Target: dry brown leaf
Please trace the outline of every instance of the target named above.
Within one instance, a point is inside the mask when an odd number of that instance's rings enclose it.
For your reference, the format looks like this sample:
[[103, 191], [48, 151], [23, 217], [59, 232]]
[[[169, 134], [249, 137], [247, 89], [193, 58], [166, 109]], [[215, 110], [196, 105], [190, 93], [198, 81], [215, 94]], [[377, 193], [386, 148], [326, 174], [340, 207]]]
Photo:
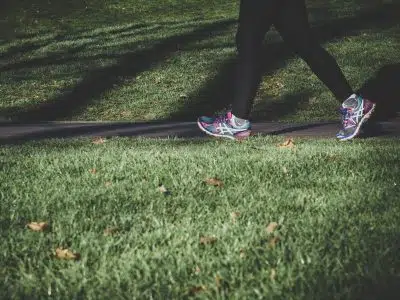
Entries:
[[240, 256], [241, 258], [245, 258], [246, 256], [245, 250], [244, 249], [240, 249]]
[[288, 138], [284, 143], [278, 145], [279, 148], [294, 148], [295, 145], [293, 140], [292, 138]]
[[164, 185], [162, 184], [160, 184], [158, 188], [160, 192], [165, 193], [168, 191]]
[[270, 234], [274, 232], [278, 226], [278, 223], [274, 222], [271, 222], [266, 228], [267, 233]]
[[217, 241], [217, 238], [216, 237], [202, 236], [200, 238], [200, 244], [204, 245], [208, 245], [213, 244]]
[[231, 215], [231, 219], [233, 223], [236, 223], [237, 218], [241, 215], [240, 214], [239, 212], [232, 212]]
[[33, 231], [40, 232], [42, 232], [49, 228], [49, 224], [46, 222], [32, 222], [28, 224], [27, 223], [27, 227]]
[[216, 178], [207, 178], [206, 180], [205, 178], [205, 183], [218, 187], [222, 187], [223, 186], [223, 182], [220, 179]]
[[131, 116], [131, 112], [127, 111], [123, 111], [119, 114], [124, 117], [128, 117]]
[[276, 276], [276, 270], [275, 269], [271, 269], [270, 276], [270, 278], [273, 282], [275, 280]]
[[104, 144], [106, 140], [104, 138], [100, 137], [95, 137], [94, 139], [93, 137], [92, 143], [95, 144]]
[[268, 244], [270, 248], [273, 248], [279, 243], [280, 239], [278, 236], [276, 236], [270, 239]]
[[60, 247], [55, 250], [55, 257], [59, 259], [72, 260], [78, 260], [80, 259], [80, 255], [79, 253], [75, 253], [68, 249], [65, 249]]
[[169, 190], [162, 184], [161, 183], [158, 187], [158, 190], [165, 195], [169, 195], [171, 194]]
[[88, 171], [92, 174], [96, 174], [97, 172], [98, 171], [94, 168], [92, 169], [91, 169]]
[[104, 230], [103, 232], [104, 236], [109, 236], [117, 234], [119, 230], [118, 229], [117, 227], [109, 227], [105, 229]]
[[206, 286], [195, 286], [189, 289], [189, 295], [193, 296], [199, 293], [203, 292], [207, 290]]

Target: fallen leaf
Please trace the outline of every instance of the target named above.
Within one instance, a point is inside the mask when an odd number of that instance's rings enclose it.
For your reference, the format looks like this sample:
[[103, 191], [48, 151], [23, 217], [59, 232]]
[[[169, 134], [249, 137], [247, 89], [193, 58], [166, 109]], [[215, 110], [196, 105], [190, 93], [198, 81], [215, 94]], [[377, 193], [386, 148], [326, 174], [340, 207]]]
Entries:
[[232, 212], [231, 215], [231, 219], [233, 223], [236, 223], [237, 218], [241, 215], [240, 214], [239, 212]]
[[200, 239], [200, 244], [204, 245], [208, 245], [213, 244], [217, 241], [217, 238], [215, 237], [201, 236]]
[[167, 192], [167, 190], [164, 185], [160, 184], [162, 185], [159, 185], [158, 190], [159, 188], [159, 191], [163, 193]]
[[130, 117], [131, 116], [131, 112], [127, 111], [122, 111], [120, 114], [121, 116], [126, 117]]
[[295, 145], [292, 138], [288, 138], [284, 143], [278, 145], [279, 148], [293, 148]]
[[274, 222], [273, 222], [269, 223], [269, 224], [266, 229], [267, 233], [270, 234], [274, 232], [278, 226], [278, 223]]
[[42, 232], [49, 228], [49, 224], [46, 222], [32, 222], [28, 224], [27, 223], [27, 227], [33, 231], [40, 232]]
[[189, 295], [192, 296], [193, 296], [199, 293], [206, 291], [208, 289], [204, 286], [195, 286], [189, 289]]
[[118, 228], [116, 227], [109, 227], [105, 229], [104, 230], [103, 232], [104, 236], [109, 236], [114, 235], [118, 233]]
[[276, 270], [275, 269], [271, 269], [270, 276], [270, 278], [273, 282], [275, 280], [276, 276]]
[[92, 143], [95, 144], [101, 144], [105, 143], [106, 140], [104, 138], [100, 137], [95, 137], [94, 139], [93, 137]]
[[92, 174], [96, 174], [97, 172], [98, 171], [94, 168], [92, 169], [91, 169], [88, 171]]
[[205, 184], [206, 182], [207, 184], [219, 187], [222, 187], [223, 186], [223, 182], [220, 179], [216, 178], [208, 178], [205, 180]]
[[169, 190], [162, 184], [161, 183], [158, 187], [159, 191], [165, 195], [169, 195], [171, 194]]
[[275, 246], [279, 243], [280, 239], [280, 238], [276, 236], [277, 237], [274, 237], [270, 239], [268, 244], [270, 248], [275, 248]]
[[68, 249], [61, 248], [57, 248], [55, 251], [55, 257], [59, 259], [72, 260], [78, 260], [80, 259], [80, 255], [79, 253], [75, 253]]
[[245, 250], [244, 249], [240, 249], [240, 256], [241, 258], [245, 258], [246, 256]]
[[103, 184], [107, 187], [108, 187], [112, 185], [112, 182], [111, 181], [107, 181]]

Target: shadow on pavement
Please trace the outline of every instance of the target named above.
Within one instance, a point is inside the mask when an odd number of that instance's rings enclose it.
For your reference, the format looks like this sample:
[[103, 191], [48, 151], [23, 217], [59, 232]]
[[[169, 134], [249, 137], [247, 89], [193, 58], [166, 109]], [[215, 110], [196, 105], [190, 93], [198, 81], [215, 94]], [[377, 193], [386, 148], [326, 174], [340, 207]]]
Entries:
[[[206, 134], [200, 131], [197, 126], [196, 122], [161, 122], [128, 123], [130, 122], [84, 123], [79, 123], [45, 122], [33, 124], [4, 123], [0, 125], [0, 145], [5, 145], [22, 144], [27, 142], [55, 138], [100, 137], [135, 137], [158, 138], [175, 138], [204, 139], [209, 137]], [[334, 138], [339, 128], [339, 122], [315, 122], [306, 124], [296, 123], [263, 122], [259, 123], [255, 122], [252, 127], [254, 135], [274, 135], [296, 137], [319, 138]], [[381, 127], [372, 134], [363, 137], [379, 136], [390, 137], [400, 137], [400, 123], [376, 123]]]

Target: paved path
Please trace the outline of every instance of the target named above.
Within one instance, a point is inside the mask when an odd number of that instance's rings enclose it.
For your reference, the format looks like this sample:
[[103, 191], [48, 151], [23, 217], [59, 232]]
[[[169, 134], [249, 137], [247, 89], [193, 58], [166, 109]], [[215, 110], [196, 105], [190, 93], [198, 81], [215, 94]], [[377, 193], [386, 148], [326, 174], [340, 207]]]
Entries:
[[[0, 125], [0, 144], [10, 144], [33, 140], [38, 140], [46, 138], [68, 138], [82, 136], [100, 136], [104, 137], [119, 136], [124, 136], [158, 138], [172, 137], [189, 138], [204, 138], [207, 136], [198, 129], [195, 122], [153, 122], [143, 123], [121, 122], [47, 122], [31, 124], [23, 124], [2, 122]], [[304, 124], [283, 123], [275, 122], [261, 122], [259, 123], [253, 123], [253, 133], [265, 135], [280, 135], [296, 137], [333, 137], [339, 128], [339, 122], [324, 122]], [[400, 122], [396, 120], [392, 122], [383, 122], [370, 125], [365, 136], [373, 136], [400, 137]]]

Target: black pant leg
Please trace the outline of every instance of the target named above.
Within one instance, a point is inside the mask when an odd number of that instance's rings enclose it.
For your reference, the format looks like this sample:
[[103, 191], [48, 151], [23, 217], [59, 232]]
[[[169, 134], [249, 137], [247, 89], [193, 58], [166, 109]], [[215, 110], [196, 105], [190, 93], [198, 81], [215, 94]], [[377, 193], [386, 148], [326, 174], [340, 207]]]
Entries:
[[274, 24], [285, 42], [309, 65], [311, 69], [318, 77], [331, 91], [337, 99], [342, 101], [352, 94], [353, 91], [341, 70], [336, 61], [313, 37], [309, 24], [306, 6], [304, 0], [285, 0], [286, 2], [283, 9], [279, 11], [279, 14]]
[[238, 60], [236, 69], [233, 101], [232, 106], [232, 113], [239, 118], [248, 119], [255, 96], [261, 80], [261, 71], [260, 69], [261, 61], [260, 57], [264, 39], [266, 34], [273, 22], [274, 14], [275, 16], [280, 0], [241, 0], [240, 6], [239, 21], [236, 39], [238, 54]]

